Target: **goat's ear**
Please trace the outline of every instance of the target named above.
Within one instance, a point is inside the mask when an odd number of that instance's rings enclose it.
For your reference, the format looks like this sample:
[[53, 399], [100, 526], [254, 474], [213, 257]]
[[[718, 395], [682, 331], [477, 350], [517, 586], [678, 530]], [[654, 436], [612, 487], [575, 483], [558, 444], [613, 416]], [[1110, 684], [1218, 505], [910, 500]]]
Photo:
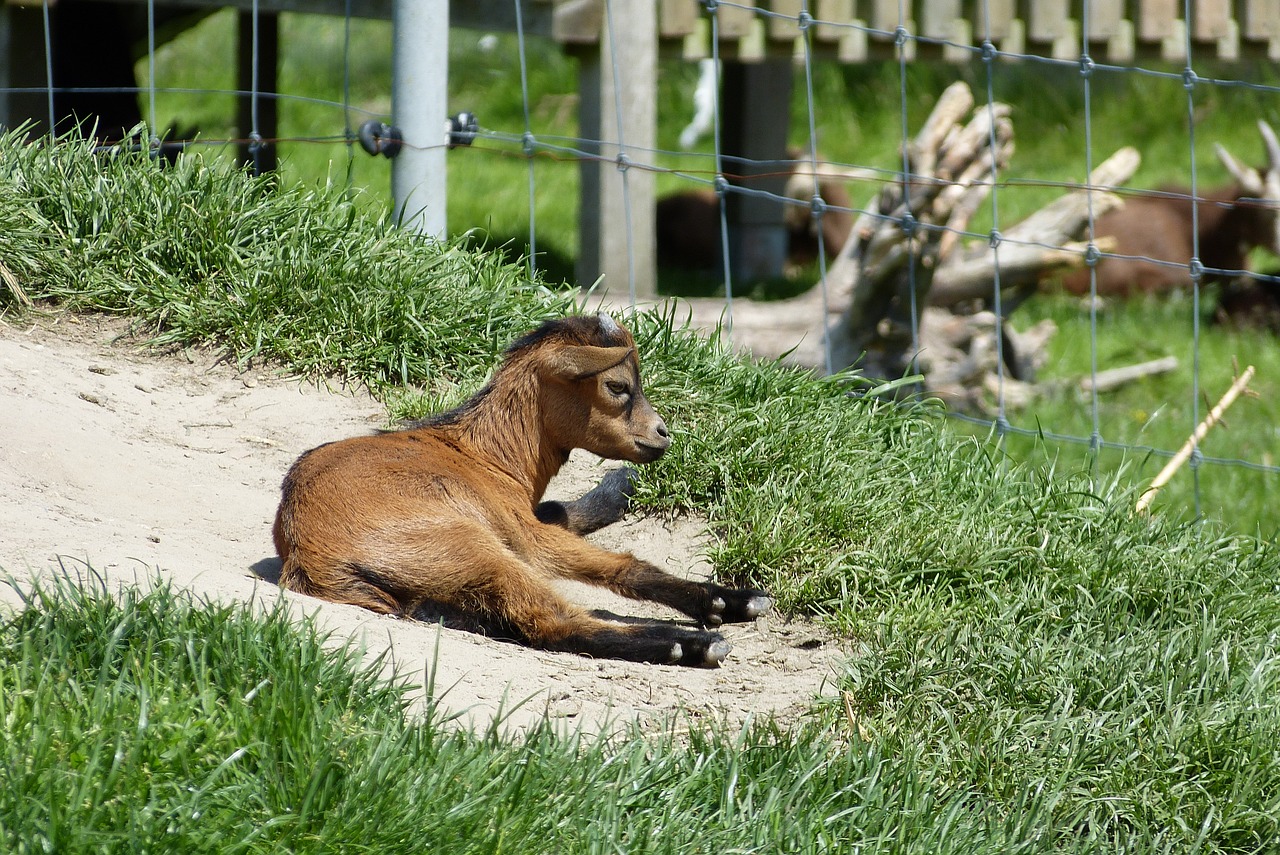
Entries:
[[633, 350], [629, 347], [564, 346], [551, 351], [547, 364], [551, 375], [557, 378], [567, 380], [579, 380], [616, 366], [626, 360]]

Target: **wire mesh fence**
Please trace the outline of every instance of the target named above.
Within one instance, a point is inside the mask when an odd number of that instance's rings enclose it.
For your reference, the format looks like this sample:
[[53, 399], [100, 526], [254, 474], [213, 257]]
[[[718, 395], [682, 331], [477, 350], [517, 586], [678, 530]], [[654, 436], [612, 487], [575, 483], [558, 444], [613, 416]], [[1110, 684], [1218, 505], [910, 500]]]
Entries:
[[[1280, 116], [1280, 81], [1265, 60], [1280, 55], [1280, 13], [1267, 4], [1145, 3], [1142, 17], [1127, 18], [1125, 3], [1032, 4], [1028, 10], [1009, 2], [691, 2], [652, 6], [661, 67], [686, 66], [672, 79], [650, 83], [647, 96], [663, 130], [631, 139], [620, 108], [605, 139], [582, 135], [571, 93], [538, 92], [542, 63], [573, 38], [542, 35], [546, 4], [511, 3], [514, 38], [467, 33], [468, 44], [452, 48], [455, 64], [490, 55], [488, 85], [519, 93], [517, 111], [480, 117], [474, 146], [456, 155], [450, 170], [473, 176], [500, 161], [522, 170], [522, 253], [532, 268], [542, 265], [556, 242], [572, 256], [572, 240], [547, 238], [549, 218], [561, 223], [577, 206], [577, 170], [589, 163], [616, 172], [621, 184], [621, 217], [625, 257], [626, 303], [637, 305], [653, 295], [645, 278], [661, 248], [643, 239], [654, 216], [652, 189], [698, 192], [714, 200], [715, 243], [707, 263], [722, 289], [722, 330], [739, 346], [735, 318], [756, 286], [741, 276], [732, 210], [751, 199], [794, 213], [818, 246], [800, 277], [813, 288], [811, 328], [823, 339], [812, 366], [830, 373], [849, 367], [834, 353], [828, 334], [846, 296], [830, 292], [831, 268], [843, 263], [823, 224], [844, 217], [854, 228], [895, 228], [911, 241], [931, 239], [990, 249], [990, 290], [973, 302], [1008, 323], [1052, 315], [1080, 373], [1065, 405], [1077, 417], [1063, 425], [1045, 421], [1052, 410], [1011, 397], [1010, 365], [997, 357], [982, 409], [950, 412], [959, 421], [1051, 449], [1079, 445], [1100, 477], [1098, 461], [1111, 451], [1142, 464], [1176, 456], [1181, 442], [1145, 441], [1147, 424], [1164, 408], [1177, 410], [1177, 435], [1192, 436], [1187, 472], [1191, 512], [1200, 517], [1205, 466], [1258, 476], [1264, 496], [1276, 488], [1275, 427], [1250, 427], [1256, 435], [1210, 446], [1192, 434], [1225, 386], [1222, 344], [1205, 356], [1206, 328], [1224, 281], [1254, 282], [1274, 296], [1277, 280], [1259, 271], [1278, 247], [1274, 208], [1280, 186], [1240, 194], [1272, 231], [1252, 240], [1262, 248], [1237, 268], [1213, 265], [1201, 225], [1238, 201], [1218, 198], [1206, 174], [1221, 174], [1206, 145], [1258, 150], [1252, 126], [1206, 141], [1207, 113], [1247, 97], [1261, 120]], [[288, 18], [280, 36], [284, 51], [313, 52], [318, 38], [340, 59], [337, 80], [321, 93], [285, 59], [279, 76], [265, 68], [259, 23], [277, 12], [252, 4], [238, 14], [248, 51], [238, 80], [223, 68], [220, 86], [189, 85], [168, 62], [154, 1], [146, 3], [145, 48], [135, 87], [64, 85], [55, 73], [55, 26], [47, 3], [40, 6], [44, 80], [37, 85], [7, 85], [5, 95], [42, 98], [45, 128], [68, 127], [56, 104], [61, 95], [135, 95], [146, 137], [132, 142], [160, 151], [168, 114], [204, 97], [226, 112], [243, 103], [240, 126], [228, 120], [189, 145], [239, 147], [251, 163], [267, 144], [286, 154], [304, 147], [318, 149], [344, 181], [384, 182], [387, 163], [361, 154], [359, 125], [390, 118], [387, 25], [357, 18], [350, 1], [322, 26]], [[925, 221], [913, 213], [913, 194], [932, 194], [931, 184], [955, 185], [957, 176], [922, 171], [913, 148], [939, 92], [921, 91], [917, 65], [944, 61], [975, 93], [974, 115], [986, 121], [983, 207], [962, 223]], [[1057, 193], [1083, 192], [1087, 227], [1072, 252], [1087, 281], [1082, 302], [1039, 311], [1023, 295], [1011, 306], [1003, 259], [1025, 248], [1057, 253], [1059, 244], [1019, 237], [1015, 227]], [[782, 121], [793, 150], [765, 158], [727, 144], [724, 110], [725, 69], [782, 57], [796, 82]], [[1096, 230], [1095, 202], [1112, 193], [1124, 199], [1182, 199], [1189, 205], [1190, 258], [1172, 259], [1114, 248]], [[1180, 187], [1144, 190], [1090, 183], [1097, 164], [1127, 141], [1106, 104], [1121, 86], [1149, 93], [1150, 115], [1133, 117], [1135, 125], [1165, 127], [1162, 175], [1175, 176]], [[1144, 349], [1118, 347], [1108, 337], [1144, 334], [1143, 325], [1173, 322], [1182, 327], [1156, 349], [1176, 349], [1181, 373], [1152, 391], [1165, 397], [1118, 421], [1098, 377]], [[1040, 101], [1059, 101], [1074, 113], [1063, 121], [1056, 147], [1036, 144], [1035, 151], [1060, 153], [1066, 166], [999, 159], [1000, 103], [1010, 103], [1014, 115], [1037, 111]], [[1176, 270], [1186, 284], [1158, 307], [1114, 308], [1099, 290], [1099, 272], [1117, 260]], [[846, 143], [840, 112], [856, 113], [862, 105], [832, 103], [832, 69], [876, 64], [880, 95], [896, 102], [874, 112], [892, 121], [856, 131], [867, 157]], [[602, 0], [584, 51], [598, 51], [616, 105], [632, 99], [628, 58], [614, 51], [636, 11], [629, 3]], [[910, 371], [919, 371], [928, 278], [919, 253], [904, 254]], [[708, 134], [691, 149], [669, 140], [697, 112], [695, 60], [710, 98]], [[262, 105], [310, 111], [310, 123], [285, 119], [277, 131], [262, 126]], [[1005, 322], [989, 327], [996, 354], [1007, 351]], [[1249, 341], [1273, 365], [1277, 345], [1263, 336]], [[827, 175], [852, 188], [847, 199], [832, 201]], [[404, 139], [410, 150], [446, 146], [447, 140]], [[492, 225], [450, 217], [453, 231]], [[887, 211], [877, 201], [896, 188], [900, 204]], [[1254, 387], [1270, 390], [1265, 368]], [[1097, 111], [1107, 112], [1107, 128], [1097, 127]], [[366, 37], [354, 48], [353, 28]]]

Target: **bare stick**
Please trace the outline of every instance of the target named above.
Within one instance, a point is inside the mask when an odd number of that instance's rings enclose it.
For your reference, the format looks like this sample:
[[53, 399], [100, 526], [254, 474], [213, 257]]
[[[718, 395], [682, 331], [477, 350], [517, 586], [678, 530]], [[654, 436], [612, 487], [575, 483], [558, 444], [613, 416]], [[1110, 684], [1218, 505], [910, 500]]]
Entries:
[[1163, 358], [1133, 365], [1098, 372], [1096, 377], [1083, 377], [1079, 384], [1081, 390], [1087, 392], [1095, 389], [1100, 392], [1111, 390], [1132, 381], [1156, 374], [1165, 373], [1175, 370], [1178, 366], [1178, 359], [1172, 355]]
[[1142, 513], [1146, 511], [1158, 490], [1168, 482], [1179, 467], [1187, 460], [1198, 443], [1202, 441], [1207, 432], [1221, 417], [1226, 410], [1245, 389], [1255, 370], [1250, 364], [1201, 423], [1197, 426], [1193, 434], [1174, 457], [1170, 460], [1139, 499], [1136, 508], [1136, 513]]

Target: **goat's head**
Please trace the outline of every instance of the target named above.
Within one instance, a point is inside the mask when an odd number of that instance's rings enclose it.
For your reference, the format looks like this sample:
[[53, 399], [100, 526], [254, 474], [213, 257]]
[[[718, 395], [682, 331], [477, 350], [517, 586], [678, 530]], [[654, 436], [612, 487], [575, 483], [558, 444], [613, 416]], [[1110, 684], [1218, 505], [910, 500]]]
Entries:
[[1266, 168], [1256, 169], [1244, 165], [1237, 160], [1220, 144], [1215, 145], [1216, 154], [1241, 187], [1244, 200], [1240, 205], [1256, 212], [1256, 216], [1247, 219], [1247, 234], [1241, 234], [1242, 241], [1251, 245], [1262, 246], [1274, 253], [1280, 254], [1280, 145], [1275, 132], [1267, 122], [1259, 119], [1258, 126], [1264, 141], [1267, 154]]
[[580, 447], [602, 457], [645, 463], [659, 459], [672, 442], [663, 419], [657, 414], [642, 390], [636, 346], [631, 334], [608, 316], [607, 315], [573, 317], [551, 322], [513, 345], [512, 351], [528, 347], [542, 385], [544, 429], [550, 439], [566, 451]]

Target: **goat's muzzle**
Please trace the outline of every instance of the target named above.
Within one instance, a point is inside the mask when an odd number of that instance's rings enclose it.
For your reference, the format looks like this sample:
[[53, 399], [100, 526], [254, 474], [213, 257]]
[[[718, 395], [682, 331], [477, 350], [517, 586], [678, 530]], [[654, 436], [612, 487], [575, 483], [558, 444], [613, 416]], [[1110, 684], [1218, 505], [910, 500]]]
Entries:
[[665, 424], [660, 418], [648, 436], [642, 438], [638, 437], [634, 439], [636, 454], [634, 462], [641, 463], [647, 463], [652, 462], [660, 458], [671, 445], [671, 437]]

